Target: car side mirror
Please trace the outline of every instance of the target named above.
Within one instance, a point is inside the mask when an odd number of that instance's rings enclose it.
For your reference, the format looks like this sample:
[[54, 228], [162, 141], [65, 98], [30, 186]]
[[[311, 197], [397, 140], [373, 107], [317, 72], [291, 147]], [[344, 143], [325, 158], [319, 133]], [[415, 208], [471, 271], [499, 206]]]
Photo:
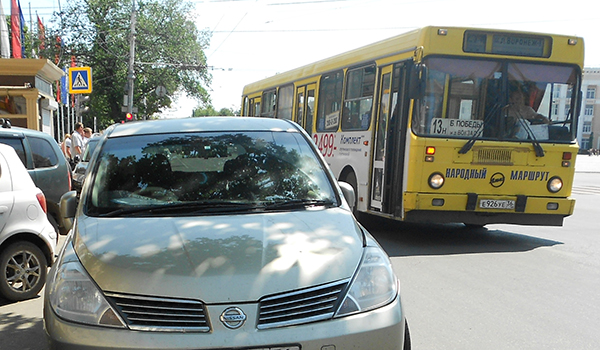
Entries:
[[75, 191], [69, 191], [62, 195], [60, 201], [60, 213], [63, 219], [64, 226], [67, 231], [71, 230], [74, 220], [78, 203], [77, 192]]
[[351, 210], [354, 211], [354, 206], [356, 197], [355, 196], [355, 192], [353, 186], [348, 183], [342, 181], [338, 181], [338, 183], [342, 191], [344, 197], [350, 206]]

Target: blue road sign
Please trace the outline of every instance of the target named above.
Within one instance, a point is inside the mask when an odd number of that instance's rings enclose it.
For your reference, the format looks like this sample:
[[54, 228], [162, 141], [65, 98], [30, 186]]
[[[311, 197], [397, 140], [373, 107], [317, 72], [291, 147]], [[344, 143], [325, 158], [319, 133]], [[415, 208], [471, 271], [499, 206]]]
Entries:
[[69, 67], [69, 92], [72, 94], [88, 94], [92, 92], [92, 78], [91, 67]]

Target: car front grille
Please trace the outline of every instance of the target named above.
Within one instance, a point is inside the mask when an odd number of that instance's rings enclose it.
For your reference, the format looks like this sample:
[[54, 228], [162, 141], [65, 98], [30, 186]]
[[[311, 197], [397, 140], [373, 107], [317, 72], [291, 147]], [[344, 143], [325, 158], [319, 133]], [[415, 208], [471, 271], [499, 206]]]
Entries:
[[134, 295], [110, 293], [106, 293], [107, 298], [112, 302], [112, 304], [117, 306], [120, 313], [131, 329], [146, 331], [183, 332], [206, 332], [210, 331], [210, 326], [207, 320], [204, 306], [202, 302], [196, 300], [163, 298]]
[[332, 318], [349, 281], [345, 280], [319, 286], [264, 298], [260, 301], [259, 312], [258, 329], [264, 329], [287, 326], [323, 320]]

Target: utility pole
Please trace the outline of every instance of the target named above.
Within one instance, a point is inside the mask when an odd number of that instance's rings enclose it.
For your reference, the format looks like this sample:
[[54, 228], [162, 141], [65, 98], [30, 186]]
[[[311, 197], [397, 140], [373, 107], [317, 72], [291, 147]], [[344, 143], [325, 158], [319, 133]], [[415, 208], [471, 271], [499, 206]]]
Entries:
[[127, 98], [127, 113], [133, 113], [133, 104], [134, 82], [134, 77], [135, 79], [134, 70], [135, 41], [136, 37], [136, 4], [135, 0], [132, 0], [131, 22], [130, 25], [130, 51], [128, 71], [127, 82], [128, 93]]

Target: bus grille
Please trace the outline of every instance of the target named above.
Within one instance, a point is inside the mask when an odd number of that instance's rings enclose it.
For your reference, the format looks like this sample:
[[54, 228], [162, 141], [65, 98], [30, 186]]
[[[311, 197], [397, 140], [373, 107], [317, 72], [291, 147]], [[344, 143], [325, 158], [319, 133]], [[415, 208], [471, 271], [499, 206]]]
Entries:
[[332, 318], [349, 281], [343, 281], [279, 295], [265, 298], [260, 301], [259, 310], [259, 318], [257, 328], [262, 329], [281, 327], [323, 320]]
[[474, 153], [473, 164], [486, 164], [509, 165], [513, 165], [512, 158], [512, 150], [500, 149], [495, 148], [493, 149], [480, 149]]
[[175, 299], [111, 293], [107, 293], [106, 296], [112, 304], [117, 306], [123, 318], [131, 329], [146, 331], [181, 332], [207, 332], [211, 329], [206, 318], [203, 302], [185, 299]]

